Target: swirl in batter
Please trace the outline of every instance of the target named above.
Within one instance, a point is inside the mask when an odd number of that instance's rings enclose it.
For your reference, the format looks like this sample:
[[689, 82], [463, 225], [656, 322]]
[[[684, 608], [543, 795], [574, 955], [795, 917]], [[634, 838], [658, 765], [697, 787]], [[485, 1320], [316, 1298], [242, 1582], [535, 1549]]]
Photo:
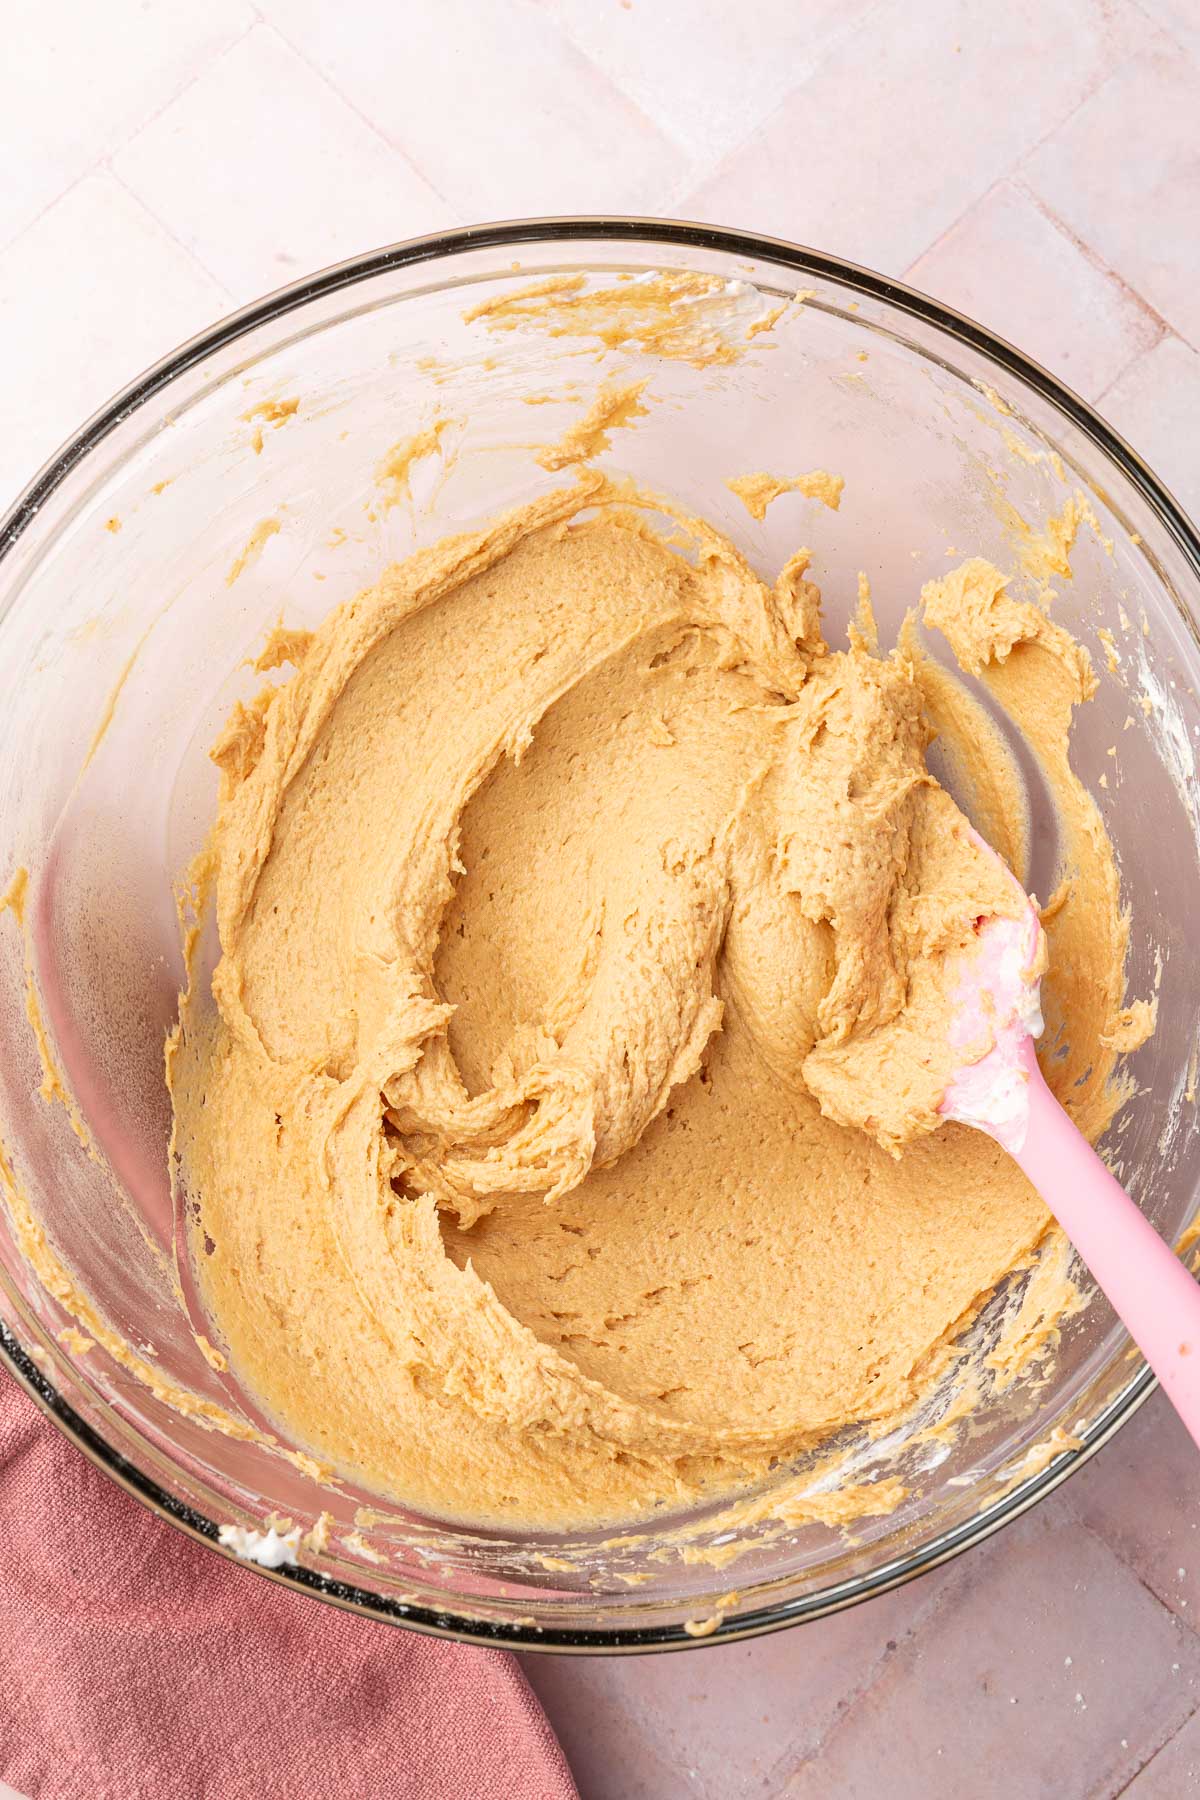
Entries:
[[[1012, 857], [994, 742], [948, 677], [923, 661], [912, 632], [891, 655], [827, 648], [803, 552], [767, 587], [723, 536], [679, 515], [666, 538], [651, 526], [652, 505], [587, 473], [574, 485], [390, 569], [375, 587], [275, 649], [297, 672], [233, 716], [216, 749], [223, 789], [211, 844], [221, 948], [212, 1009], [187, 997], [169, 1056], [181, 1168], [198, 1216], [195, 1258], [213, 1325], [240, 1376], [294, 1439], [374, 1486], [444, 1516], [546, 1526], [635, 1517], [756, 1481], [849, 1422], [882, 1419], [913, 1404], [945, 1343], [1047, 1227], [1043, 1205], [997, 1145], [936, 1115], [948, 1073], [942, 971], [981, 913], [1012, 910], [1011, 887], [925, 764], [935, 723], [973, 760], [963, 776], [998, 847]], [[1070, 1045], [1054, 1073], [1085, 1124], [1100, 1130], [1112, 1057], [1098, 1038], [1120, 1002], [1123, 931], [1107, 839], [1066, 761], [1065, 726], [1091, 680], [1086, 658], [1036, 604], [1011, 599], [996, 571], [976, 562], [930, 592], [927, 608], [968, 665], [1006, 671], [1062, 736], [1058, 785], [1073, 879], [1049, 924], [1051, 1016], [1071, 1015]]]

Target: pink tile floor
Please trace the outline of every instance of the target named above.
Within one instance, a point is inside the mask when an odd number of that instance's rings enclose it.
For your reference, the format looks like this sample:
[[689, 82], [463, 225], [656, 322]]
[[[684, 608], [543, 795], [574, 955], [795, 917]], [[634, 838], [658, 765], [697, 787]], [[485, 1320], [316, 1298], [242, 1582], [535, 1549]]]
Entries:
[[[942, 296], [1029, 350], [1100, 407], [1195, 512], [1200, 506], [1200, 0], [628, 0], [184, 0], [7, 0], [0, 77], [0, 509], [79, 420], [149, 361], [222, 312], [309, 269], [382, 242], [488, 217], [555, 211], [647, 211], [757, 228], [849, 255]], [[809, 1800], [1173, 1799], [1200, 1791], [1200, 1464], [1157, 1398], [1088, 1468], [1022, 1522], [948, 1568], [852, 1613], [763, 1641], [665, 1659], [530, 1661], [528, 1668], [573, 1761], [585, 1800], [725, 1800], [781, 1794]]]

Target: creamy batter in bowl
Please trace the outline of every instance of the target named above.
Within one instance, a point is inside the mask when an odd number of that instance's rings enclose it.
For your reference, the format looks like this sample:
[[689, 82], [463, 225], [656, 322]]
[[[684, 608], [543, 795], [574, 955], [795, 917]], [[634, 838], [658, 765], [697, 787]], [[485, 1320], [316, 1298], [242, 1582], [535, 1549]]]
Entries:
[[[788, 1465], [732, 1518], [724, 1499], [683, 1493], [671, 1517], [630, 1517], [628, 1527], [465, 1525], [431, 1494], [423, 1517], [352, 1477], [326, 1492], [310, 1441], [289, 1442], [208, 1341], [190, 1266], [175, 1297], [161, 1051], [181, 974], [171, 886], [201, 843], [215, 800], [207, 749], [263, 682], [251, 669], [276, 621], [310, 629], [398, 557], [570, 483], [576, 455], [673, 498], [711, 521], [769, 578], [804, 544], [825, 597], [825, 638], [842, 645], [865, 571], [886, 647], [921, 588], [978, 554], [1022, 582], [1056, 587], [1052, 617], [1090, 650], [1099, 689], [1077, 716], [1071, 756], [1114, 844], [1134, 925], [1125, 992], [1159, 1002], [1158, 1030], [1124, 1066], [1132, 1085], [1106, 1141], [1159, 1226], [1177, 1236], [1192, 1212], [1192, 1023], [1182, 981], [1196, 869], [1192, 736], [1194, 542], [1165, 495], [1086, 411], [1011, 352], [921, 301], [822, 258], [685, 229], [583, 226], [404, 249], [285, 295], [169, 364], [89, 452], [87, 469], [56, 468], [36, 518], [13, 522], [3, 742], [5, 864], [28, 866], [24, 935], [6, 929], [4, 1138], [24, 1246], [6, 1247], [6, 1317], [73, 1409], [75, 1431], [100, 1429], [102, 1458], [129, 1457], [134, 1483], [187, 1509], [194, 1528], [265, 1527], [270, 1514], [301, 1540], [282, 1579], [352, 1586], [351, 1602], [432, 1629], [592, 1647], [693, 1641], [807, 1617], [902, 1578], [977, 1537], [1054, 1482], [1123, 1417], [1147, 1385], [1101, 1302], [1083, 1306], [1032, 1364], [1019, 1337], [1057, 1314], [1003, 1292], [971, 1327], [966, 1352], [979, 1384], [944, 1385], [927, 1410], [871, 1442], [850, 1426], [832, 1448], [788, 1445]], [[945, 761], [950, 728], [930, 764], [984, 829], [1014, 833], [1030, 887], [1048, 897], [1065, 854], [1047, 774], [1014, 739], [1015, 777], [990, 784], [972, 761]], [[25, 1018], [27, 950], [46, 1033], [73, 1110], [56, 1102]], [[1008, 730], [1000, 713], [989, 726], [947, 678], [940, 704], [965, 709], [975, 738]], [[808, 476], [825, 468], [846, 481], [839, 511], [822, 506]], [[1065, 571], [1062, 540], [1043, 527], [1087, 506]], [[1064, 1274], [1051, 1257], [1007, 1285], [1050, 1289]], [[734, 492], [728, 480], [767, 471], [780, 493]], [[1103, 1021], [1112, 1057], [1139, 1034], [1115, 1017]], [[202, 986], [216, 947], [202, 935], [195, 952]], [[297, 955], [297, 984], [320, 980], [311, 955]], [[538, 276], [551, 291], [513, 301]]]

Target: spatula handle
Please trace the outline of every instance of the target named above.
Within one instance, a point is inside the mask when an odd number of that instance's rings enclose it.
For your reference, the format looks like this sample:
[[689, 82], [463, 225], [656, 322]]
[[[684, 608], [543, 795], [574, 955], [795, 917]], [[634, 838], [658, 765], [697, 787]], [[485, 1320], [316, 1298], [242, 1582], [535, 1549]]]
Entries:
[[1025, 1143], [1015, 1159], [1058, 1220], [1126, 1326], [1195, 1441], [1200, 1447], [1200, 1286], [1101, 1161], [1046, 1086], [1030, 1041], [1023, 1059], [1029, 1075], [1030, 1120]]

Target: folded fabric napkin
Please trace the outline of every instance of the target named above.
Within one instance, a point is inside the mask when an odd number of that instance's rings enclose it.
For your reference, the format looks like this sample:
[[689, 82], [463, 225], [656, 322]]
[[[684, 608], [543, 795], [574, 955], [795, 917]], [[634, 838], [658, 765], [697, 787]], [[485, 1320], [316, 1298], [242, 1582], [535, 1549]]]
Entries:
[[270, 1582], [209, 1553], [127, 1496], [58, 1433], [8, 1375], [0, 1371], [0, 1779], [38, 1800], [341, 1800], [578, 1800], [562, 1751], [515, 1660], [506, 1653], [453, 1645], [362, 1619]]

